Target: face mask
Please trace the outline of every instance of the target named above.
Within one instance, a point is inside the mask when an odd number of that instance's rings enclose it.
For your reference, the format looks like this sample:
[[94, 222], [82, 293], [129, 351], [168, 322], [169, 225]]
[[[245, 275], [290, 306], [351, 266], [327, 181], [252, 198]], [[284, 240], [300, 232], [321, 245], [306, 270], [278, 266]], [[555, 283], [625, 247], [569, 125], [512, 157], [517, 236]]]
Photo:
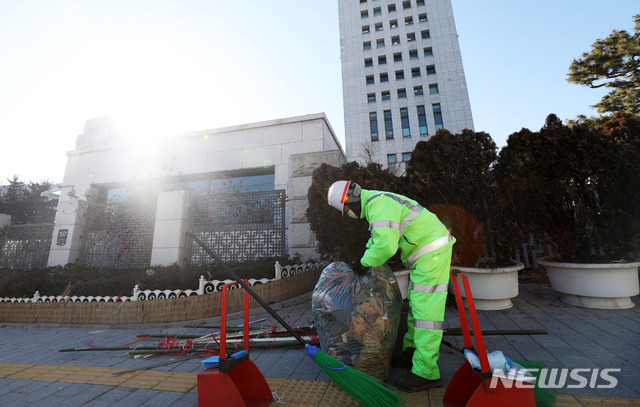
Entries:
[[359, 219], [359, 217], [350, 209], [347, 211], [347, 215], [355, 219]]

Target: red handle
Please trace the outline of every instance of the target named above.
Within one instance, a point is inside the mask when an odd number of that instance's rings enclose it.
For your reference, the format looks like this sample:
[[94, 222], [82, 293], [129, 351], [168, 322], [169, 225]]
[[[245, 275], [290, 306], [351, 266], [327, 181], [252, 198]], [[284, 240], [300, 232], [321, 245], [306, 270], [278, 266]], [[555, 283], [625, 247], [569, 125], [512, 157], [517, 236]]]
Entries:
[[[222, 288], [221, 322], [220, 343], [220, 350], [219, 354], [221, 359], [226, 359], [226, 343], [227, 301], [227, 292], [228, 288], [237, 285], [241, 284], [237, 282], [232, 282], [223, 285]], [[243, 338], [243, 349], [249, 349], [249, 294], [245, 289], [244, 294], [244, 315]], [[248, 284], [248, 280], [241, 280], [246, 284]]]
[[491, 371], [486, 350], [474, 302], [471, 291], [470, 285], [467, 276], [458, 270], [452, 270], [451, 275], [455, 293], [457, 306], [461, 322], [461, 326], [462, 330], [466, 349], [473, 350], [473, 343], [471, 337], [465, 310], [457, 278], [460, 277], [463, 283], [466, 298], [469, 310], [469, 316], [473, 329], [475, 340], [477, 347], [477, 353], [480, 361], [481, 369], [483, 376], [491, 375]]

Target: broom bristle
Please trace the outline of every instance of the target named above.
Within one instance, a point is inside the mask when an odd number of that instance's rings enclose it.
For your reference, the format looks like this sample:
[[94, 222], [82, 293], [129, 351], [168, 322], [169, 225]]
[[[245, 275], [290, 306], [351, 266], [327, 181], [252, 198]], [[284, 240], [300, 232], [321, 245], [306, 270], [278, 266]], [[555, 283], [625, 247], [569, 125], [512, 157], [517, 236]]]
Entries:
[[386, 407], [401, 406], [406, 399], [393, 391], [382, 382], [370, 376], [365, 373], [351, 367], [319, 350], [317, 347], [307, 344], [306, 348], [309, 355], [331, 379], [334, 383], [365, 407]]
[[531, 375], [535, 377], [536, 381], [534, 389], [534, 394], [536, 405], [536, 407], [550, 407], [554, 405], [556, 400], [556, 396], [554, 392], [550, 390], [543, 388], [539, 388], [540, 370], [546, 367], [545, 363], [539, 362], [526, 361], [518, 360], [513, 361], [526, 369], [530, 370]]

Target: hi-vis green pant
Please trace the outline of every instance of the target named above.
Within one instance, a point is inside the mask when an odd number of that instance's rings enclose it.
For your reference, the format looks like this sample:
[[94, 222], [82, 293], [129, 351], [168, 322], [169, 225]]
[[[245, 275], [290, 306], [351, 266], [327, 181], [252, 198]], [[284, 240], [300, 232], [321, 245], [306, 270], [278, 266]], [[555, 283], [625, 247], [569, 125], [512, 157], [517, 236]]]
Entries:
[[408, 294], [410, 309], [408, 317], [408, 330], [403, 341], [403, 350], [409, 347], [416, 348], [412, 361], [413, 365], [412, 372], [424, 378], [432, 380], [440, 379], [440, 373], [437, 363], [439, 356], [439, 350], [443, 334], [443, 325], [450, 270], [450, 266], [453, 242], [446, 246], [421, 256], [412, 267]]

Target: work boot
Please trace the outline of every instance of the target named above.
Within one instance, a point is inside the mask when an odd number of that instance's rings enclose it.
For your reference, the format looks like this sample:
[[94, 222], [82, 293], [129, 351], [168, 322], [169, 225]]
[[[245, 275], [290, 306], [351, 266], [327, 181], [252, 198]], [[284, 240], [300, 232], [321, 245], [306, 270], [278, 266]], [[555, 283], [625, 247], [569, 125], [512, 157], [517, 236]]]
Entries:
[[442, 383], [441, 379], [430, 380], [417, 375], [411, 372], [407, 375], [399, 378], [396, 382], [396, 387], [404, 391], [409, 392], [416, 392], [426, 390], [432, 388], [442, 387]]
[[416, 348], [407, 348], [397, 357], [392, 359], [391, 364], [392, 367], [405, 368], [412, 368], [412, 359]]

